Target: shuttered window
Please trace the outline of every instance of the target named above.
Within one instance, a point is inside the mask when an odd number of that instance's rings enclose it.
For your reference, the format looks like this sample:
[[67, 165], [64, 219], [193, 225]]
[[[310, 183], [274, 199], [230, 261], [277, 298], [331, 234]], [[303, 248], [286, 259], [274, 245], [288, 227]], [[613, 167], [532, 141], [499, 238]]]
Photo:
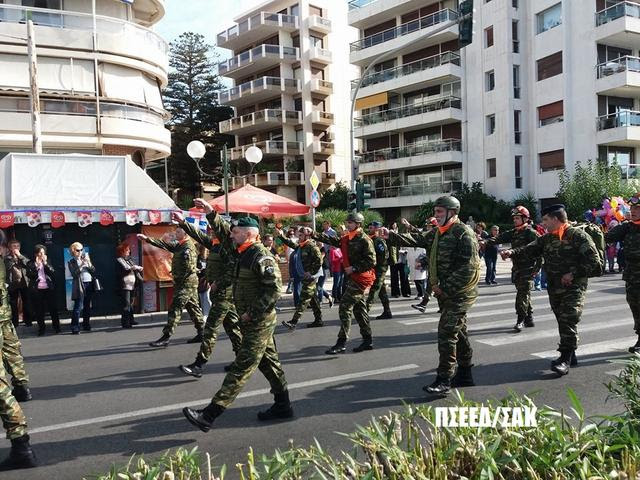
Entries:
[[563, 101], [556, 102], [538, 107], [538, 114], [539, 126], [543, 126], [549, 124], [563, 121]]
[[538, 81], [558, 75], [563, 72], [562, 57], [562, 51], [555, 53], [551, 55], [538, 60], [537, 63], [537, 77]]
[[558, 150], [541, 153], [539, 155], [540, 169], [542, 172], [563, 169], [565, 165], [564, 162], [564, 149]]

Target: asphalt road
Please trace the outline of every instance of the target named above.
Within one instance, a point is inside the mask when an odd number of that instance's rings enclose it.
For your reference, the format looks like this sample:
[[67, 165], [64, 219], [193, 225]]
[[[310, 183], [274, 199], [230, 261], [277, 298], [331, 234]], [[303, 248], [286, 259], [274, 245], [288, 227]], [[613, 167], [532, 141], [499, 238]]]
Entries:
[[[279, 325], [277, 339], [297, 418], [282, 423], [261, 424], [254, 415], [272, 402], [267, 383], [258, 371], [249, 381], [239, 399], [216, 421], [214, 429], [206, 434], [193, 429], [180, 412], [183, 405], [205, 405], [224, 379], [222, 367], [233, 359], [229, 341], [223, 333], [204, 376], [198, 380], [183, 375], [176, 366], [192, 362], [198, 347], [184, 343], [195, 333], [189, 322], [181, 323], [169, 348], [155, 351], [146, 345], [160, 335], [161, 325], [157, 317], [131, 330], [120, 330], [117, 321], [96, 322], [93, 333], [37, 337], [31, 329], [19, 327], [35, 400], [22, 404], [28, 417], [34, 448], [43, 466], [27, 472], [3, 473], [2, 479], [77, 479], [107, 472], [112, 464], [124, 465], [134, 452], [156, 457], [168, 449], [197, 446], [212, 454], [217, 464], [226, 463], [235, 479], [234, 464], [245, 461], [249, 445], [259, 454], [286, 447], [290, 440], [301, 446], [310, 445], [315, 437], [333, 453], [348, 447], [347, 441], [334, 432], [351, 432], [356, 424], [365, 424], [371, 416], [402, 408], [402, 402], [445, 404], [426, 396], [420, 387], [432, 381], [438, 357], [436, 332], [438, 316], [433, 306], [423, 315], [409, 308], [413, 299], [396, 299], [392, 304], [394, 319], [373, 321], [375, 350], [356, 355], [349, 350], [360, 341], [356, 324], [345, 355], [327, 356], [323, 351], [335, 342], [338, 329], [338, 307], [324, 308], [326, 328], [306, 329], [303, 324], [312, 320], [310, 311], [303, 318], [301, 328], [291, 333]], [[514, 289], [509, 283], [506, 264], [501, 264], [498, 286], [480, 286], [480, 296], [470, 315], [469, 326], [473, 339], [476, 387], [464, 388], [466, 396], [476, 400], [504, 397], [510, 391], [535, 394], [538, 406], [569, 407], [566, 388], [572, 387], [582, 399], [588, 415], [615, 411], [620, 407], [607, 400], [605, 385], [619, 367], [609, 361], [625, 356], [626, 348], [635, 342], [630, 311], [626, 303], [620, 274], [592, 279], [581, 326], [580, 364], [561, 380], [549, 371], [549, 359], [557, 356], [557, 326], [544, 291], [533, 292], [536, 326], [519, 334], [512, 333]], [[8, 440], [0, 440], [0, 456], [6, 456], [9, 446]], [[279, 320], [290, 319], [291, 310], [280, 313]], [[377, 304], [373, 310], [374, 317], [382, 310]]]

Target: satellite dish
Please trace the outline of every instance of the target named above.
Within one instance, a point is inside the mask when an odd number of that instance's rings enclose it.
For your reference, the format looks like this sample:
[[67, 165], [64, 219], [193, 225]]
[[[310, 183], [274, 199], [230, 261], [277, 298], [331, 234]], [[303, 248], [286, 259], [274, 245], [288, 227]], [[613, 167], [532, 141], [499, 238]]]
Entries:
[[245, 152], [245, 156], [246, 160], [250, 163], [255, 164], [259, 163], [262, 159], [263, 158], [263, 154], [261, 149], [255, 146], [250, 146]]
[[201, 142], [196, 140], [190, 142], [187, 146], [187, 152], [190, 157], [195, 160], [198, 160], [204, 157], [206, 153], [206, 146]]

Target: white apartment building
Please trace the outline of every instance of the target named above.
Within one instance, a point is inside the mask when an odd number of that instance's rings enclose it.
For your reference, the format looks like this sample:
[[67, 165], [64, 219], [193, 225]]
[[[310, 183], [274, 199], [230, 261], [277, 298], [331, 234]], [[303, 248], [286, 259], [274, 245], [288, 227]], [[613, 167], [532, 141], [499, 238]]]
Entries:
[[360, 173], [376, 187], [371, 205], [392, 218], [410, 214], [420, 203], [456, 189], [460, 182], [481, 182], [487, 192], [507, 201], [530, 191], [545, 205], [553, 201], [559, 186], [558, 170], [574, 168], [577, 161], [598, 160], [619, 163], [624, 175], [635, 176], [636, 155], [640, 142], [640, 3], [601, 0], [475, 0], [474, 43], [456, 52], [457, 26], [425, 40], [418, 39], [456, 14], [457, 2], [424, 0], [353, 0], [348, 22], [360, 30], [361, 41], [351, 46], [351, 61], [363, 69], [379, 52], [405, 45], [398, 56], [380, 64], [358, 96], [369, 109], [362, 110], [356, 133], [364, 141]]
[[219, 75], [233, 79], [234, 87], [220, 92], [219, 103], [234, 107], [234, 118], [220, 123], [220, 132], [236, 136], [236, 146], [230, 150], [230, 161], [244, 162], [244, 152], [251, 144], [261, 148], [264, 158], [252, 174], [231, 178], [231, 187], [236, 188], [248, 183], [304, 203], [309, 203], [310, 177], [315, 170], [321, 182], [321, 189], [343, 180], [349, 181], [351, 175], [349, 155], [349, 82], [357, 74], [350, 64], [346, 45], [357, 38], [357, 31], [347, 25], [347, 4], [341, 0], [277, 0], [266, 2], [234, 19], [235, 25], [217, 35], [217, 47], [232, 50], [232, 57], [218, 64]]
[[136, 0], [132, 3], [116, 0], [22, 0], [0, 0], [0, 159], [9, 152], [30, 152], [32, 143], [29, 90], [30, 84], [27, 51], [27, 19], [33, 20], [38, 67], [37, 81], [40, 93], [43, 153], [82, 153], [112, 155], [129, 155], [142, 168], [150, 162], [170, 155], [170, 133], [164, 126], [167, 117], [159, 90], [167, 84], [168, 58], [168, 44], [150, 29], [165, 13], [165, 0]]

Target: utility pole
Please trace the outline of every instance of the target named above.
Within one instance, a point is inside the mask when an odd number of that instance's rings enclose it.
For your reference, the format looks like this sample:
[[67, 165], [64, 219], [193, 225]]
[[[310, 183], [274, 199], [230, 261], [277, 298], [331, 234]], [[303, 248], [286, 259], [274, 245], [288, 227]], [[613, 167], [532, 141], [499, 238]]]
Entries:
[[30, 18], [27, 23], [27, 38], [30, 82], [30, 104], [32, 127], [33, 153], [42, 154], [41, 122], [40, 115], [40, 104], [39, 91], [37, 81], [37, 58], [35, 46], [35, 38], [33, 21]]

